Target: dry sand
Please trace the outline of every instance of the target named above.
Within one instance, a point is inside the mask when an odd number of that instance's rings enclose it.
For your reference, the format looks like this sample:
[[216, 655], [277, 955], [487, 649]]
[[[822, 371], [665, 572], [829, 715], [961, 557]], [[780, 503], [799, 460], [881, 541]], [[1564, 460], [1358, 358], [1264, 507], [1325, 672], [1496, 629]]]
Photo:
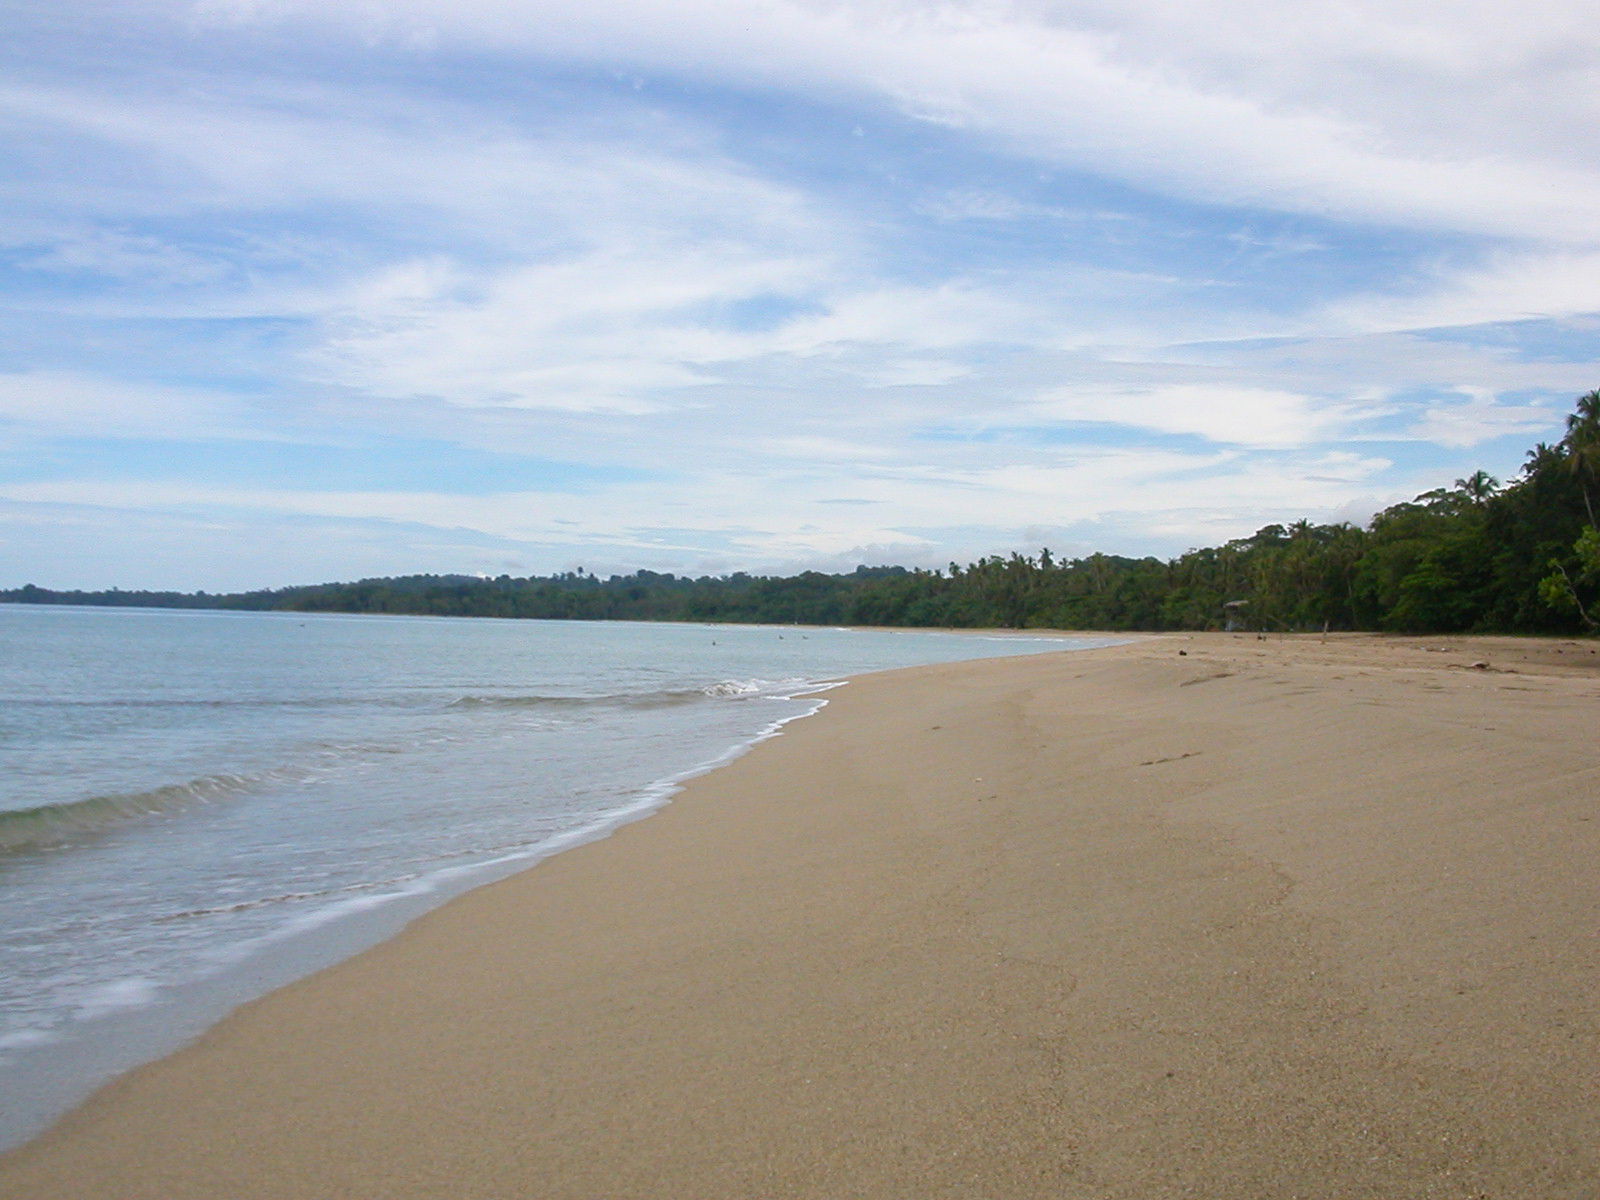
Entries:
[[16, 1200], [644, 1197], [1345, 1198], [1590, 1198], [1600, 1195], [1600, 659], [1592, 643], [1209, 636], [1157, 639], [1108, 650], [925, 668], [856, 680], [823, 713], [692, 787], [662, 814], [447, 905], [386, 945], [244, 1008], [189, 1049], [118, 1081], [43, 1139], [0, 1161], [0, 1195]]

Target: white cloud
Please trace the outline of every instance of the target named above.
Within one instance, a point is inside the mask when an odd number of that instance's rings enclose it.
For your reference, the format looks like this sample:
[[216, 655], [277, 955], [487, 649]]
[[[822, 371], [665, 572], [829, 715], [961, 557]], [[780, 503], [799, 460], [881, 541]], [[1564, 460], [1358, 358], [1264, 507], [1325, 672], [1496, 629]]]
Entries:
[[[926, 405], [962, 405], [961, 385], [978, 374], [969, 358], [987, 346], [1020, 347], [1064, 341], [1077, 321], [1060, 307], [1082, 299], [954, 279], [922, 286], [879, 284], [834, 253], [749, 242], [659, 237], [644, 246], [621, 241], [584, 256], [499, 270], [469, 270], [454, 262], [431, 260], [392, 267], [328, 300], [322, 342], [308, 358], [314, 376], [378, 395], [440, 397], [450, 404], [643, 414], [681, 405], [721, 404], [737, 409], [752, 386], [808, 391], [816, 405], [828, 406], [843, 388], [921, 389]], [[743, 306], [770, 307], [775, 315], [751, 325], [738, 317]], [[1105, 272], [1093, 281], [1102, 288], [1130, 286], [1124, 277]]]
[[[1600, 322], [1588, 320], [1539, 327], [1539, 333], [1572, 349], [1565, 358], [1550, 349], [1534, 358], [1522, 353], [1515, 331], [1478, 331], [1471, 341], [1462, 331], [1447, 331], [1447, 336], [1410, 331], [1284, 338], [1261, 343], [1192, 345], [1162, 354], [1169, 378], [1221, 377], [1243, 385], [1268, 383], [1277, 388], [1315, 396], [1338, 396], [1356, 422], [1403, 416], [1409, 396], [1421, 392], [1547, 392], [1557, 406], [1594, 386], [1596, 368], [1590, 348], [1600, 334]], [[1559, 413], [1551, 408], [1550, 421], [1557, 421]]]
[[3, 239], [19, 249], [19, 264], [24, 270], [56, 274], [135, 280], [145, 286], [166, 287], [191, 286], [215, 282], [227, 276], [228, 266], [217, 258], [202, 255], [152, 236], [132, 235], [109, 229], [80, 226], [47, 231], [36, 229], [30, 237], [17, 230]]
[[815, 468], [826, 466], [840, 466], [851, 468], [863, 463], [879, 463], [898, 456], [897, 450], [890, 445], [847, 440], [840, 438], [802, 435], [765, 438], [753, 444], [752, 449], [794, 463], [803, 463]]
[[773, 348], [800, 355], [815, 354], [855, 344], [913, 348], [928, 351], [970, 346], [981, 343], [1034, 341], [1049, 329], [1046, 307], [1035, 297], [1012, 297], [994, 288], [954, 280], [930, 286], [861, 287], [833, 298], [825, 312], [791, 321], [772, 340]]
[[[1287, 6], [1213, 0], [1192, 5], [1081, 6], [1070, 13], [1044, 4], [811, 3], [779, 0], [745, 6], [734, 21], [719, 0], [623, 0], [599, 6], [509, 0], [391, 0], [375, 23], [405, 38], [424, 32], [427, 40], [645, 68], [745, 85], [876, 98], [923, 120], [960, 128], [1028, 154], [1190, 196], [1424, 227], [1590, 242], [1597, 224], [1596, 63], [1582, 52], [1600, 29], [1589, 5], [1482, 3], [1466, 18], [1451, 8], [1319, 2]], [[370, 5], [322, 1], [205, 6], [239, 20], [292, 20], [344, 27], [367, 39], [375, 32]]]
[[737, 302], [814, 289], [828, 272], [827, 263], [764, 255], [752, 246], [683, 243], [633, 250], [620, 244], [580, 258], [464, 277], [457, 271], [423, 263], [404, 268], [358, 286], [332, 319], [326, 344], [313, 356], [314, 368], [349, 386], [389, 395], [436, 395], [453, 404], [635, 413], [658, 410], [658, 393], [707, 381], [698, 366], [759, 354], [761, 340], [729, 328], [720, 311]]
[[204, 98], [149, 89], [111, 95], [77, 84], [0, 83], [0, 116], [32, 142], [69, 145], [82, 162], [72, 188], [63, 190], [54, 178], [12, 179], [8, 191], [14, 200], [122, 218], [225, 210], [238, 215], [305, 205], [359, 206], [367, 222], [377, 219], [417, 235], [430, 229], [493, 246], [513, 232], [525, 247], [553, 234], [559, 246], [576, 229], [614, 230], [667, 225], [698, 228], [708, 213], [717, 213], [726, 233], [760, 230], [778, 237], [805, 231], [813, 219], [795, 191], [766, 182], [716, 153], [693, 128], [659, 118], [642, 130], [623, 119], [607, 125], [603, 114], [548, 121], [534, 134], [500, 111], [438, 96], [425, 98], [350, 84], [293, 86], [258, 82], [232, 85]]
[[132, 438], [243, 437], [260, 440], [272, 437], [256, 423], [248, 409], [238, 398], [216, 391], [121, 381], [74, 372], [42, 370], [0, 374], [0, 417], [28, 435], [54, 434]]
[[972, 188], [965, 188], [947, 192], [921, 203], [918, 210], [938, 219], [948, 221], [986, 221], [1003, 222], [1026, 220], [1079, 223], [1094, 222], [1128, 222], [1131, 218], [1126, 214], [1105, 210], [1090, 210], [1026, 202], [1004, 192]]
[[1428, 404], [1410, 434], [1420, 440], [1454, 448], [1470, 448], [1499, 437], [1518, 434], [1532, 442], [1534, 435], [1548, 432], [1560, 417], [1547, 405], [1505, 404], [1485, 388], [1466, 389], [1457, 397]]
[[1256, 447], [1298, 446], [1323, 439], [1337, 429], [1344, 414], [1332, 403], [1297, 393], [1257, 387], [1198, 384], [1176, 384], [1148, 389], [1105, 390], [1068, 388], [1044, 394], [1033, 406], [1039, 417], [1057, 421], [1101, 423], [1175, 434], [1195, 434], [1217, 443]]
[[1446, 269], [1407, 292], [1353, 297], [1336, 302], [1322, 316], [1324, 325], [1367, 333], [1481, 325], [1496, 322], [1559, 318], [1600, 313], [1600, 252], [1556, 250], [1498, 251], [1472, 267]]

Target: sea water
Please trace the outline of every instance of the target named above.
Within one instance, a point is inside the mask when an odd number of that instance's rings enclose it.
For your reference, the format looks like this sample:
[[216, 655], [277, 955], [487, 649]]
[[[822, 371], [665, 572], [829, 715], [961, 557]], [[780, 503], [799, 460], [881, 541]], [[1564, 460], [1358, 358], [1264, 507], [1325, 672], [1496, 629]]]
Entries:
[[0, 1147], [27, 1138], [114, 1073], [175, 1048], [237, 1004], [382, 940], [422, 910], [659, 807], [683, 779], [717, 764], [824, 703], [825, 691], [850, 674], [901, 666], [1105, 644], [1094, 639], [750, 626], [560, 622], [0, 605]]

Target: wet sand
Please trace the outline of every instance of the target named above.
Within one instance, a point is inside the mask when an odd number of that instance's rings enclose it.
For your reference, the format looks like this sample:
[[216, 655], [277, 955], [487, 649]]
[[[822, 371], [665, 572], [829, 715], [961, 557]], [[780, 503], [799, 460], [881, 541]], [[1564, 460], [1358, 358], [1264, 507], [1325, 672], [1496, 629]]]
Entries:
[[0, 1195], [16, 1200], [644, 1197], [1343, 1198], [1594, 1198], [1600, 1180], [1600, 659], [1594, 643], [1475, 639], [1207, 636], [1161, 638], [1104, 650], [937, 666], [862, 678], [835, 693], [827, 710], [690, 787], [663, 813], [448, 904], [385, 945], [243, 1008], [188, 1049], [115, 1082], [43, 1138], [0, 1160]]

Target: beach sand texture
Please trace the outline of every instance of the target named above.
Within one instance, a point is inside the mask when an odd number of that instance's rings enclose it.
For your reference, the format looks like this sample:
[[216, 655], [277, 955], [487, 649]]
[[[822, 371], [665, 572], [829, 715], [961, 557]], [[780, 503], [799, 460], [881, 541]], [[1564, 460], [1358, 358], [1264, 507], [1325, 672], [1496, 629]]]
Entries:
[[928, 667], [855, 680], [822, 713], [691, 786], [663, 813], [448, 904], [385, 945], [244, 1008], [185, 1051], [116, 1082], [42, 1139], [0, 1160], [0, 1194], [11, 1200], [666, 1197], [1259, 1198], [1592, 1198], [1600, 1194], [1600, 659], [1592, 642], [1198, 635], [1152, 639], [1111, 649]]

